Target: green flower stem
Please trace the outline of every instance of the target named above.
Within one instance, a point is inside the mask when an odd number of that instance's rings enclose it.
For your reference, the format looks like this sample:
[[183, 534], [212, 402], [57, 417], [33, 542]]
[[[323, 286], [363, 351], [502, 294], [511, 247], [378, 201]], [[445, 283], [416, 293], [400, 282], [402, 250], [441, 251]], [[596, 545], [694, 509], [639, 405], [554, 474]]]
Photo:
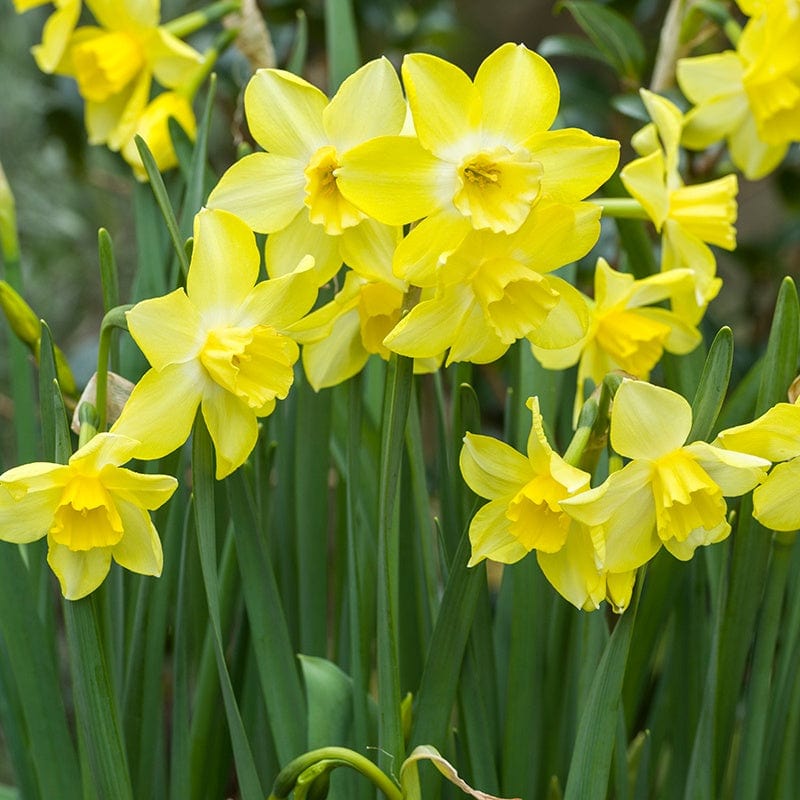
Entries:
[[598, 198], [593, 201], [602, 206], [602, 216], [624, 219], [629, 219], [648, 220], [649, 217], [643, 206], [636, 200], [628, 197], [629, 198]]
[[742, 32], [742, 29], [738, 22], [730, 15], [725, 7], [721, 3], [705, 0], [696, 0], [694, 7], [699, 10], [720, 26], [727, 37], [734, 47], [736, 47]]
[[568, 464], [593, 472], [600, 454], [607, 442], [611, 400], [623, 379], [618, 375], [607, 375], [600, 387], [587, 400], [581, 410], [576, 431], [563, 457]]
[[402, 800], [401, 790], [390, 778], [371, 761], [359, 753], [343, 747], [327, 747], [308, 752], [297, 758], [281, 770], [274, 783], [273, 788], [268, 800], [285, 800], [293, 790], [299, 778], [308, 770], [320, 764], [327, 764], [331, 769], [341, 766], [351, 767], [366, 777], [390, 800]]
[[132, 305], [122, 305], [115, 308], [106, 313], [101, 324], [98, 352], [98, 361], [96, 377], [96, 387], [95, 406], [97, 410], [97, 430], [101, 432], [105, 431], [107, 419], [107, 392], [109, 356], [112, 343], [112, 333], [116, 328], [127, 330], [127, 325], [125, 313], [133, 307]]
[[238, 0], [221, 0], [214, 3], [201, 10], [190, 12], [162, 25], [163, 29], [179, 38], [183, 38], [231, 13], [239, 12], [242, 3]]
[[212, 45], [204, 54], [202, 63], [191, 77], [178, 91], [191, 100], [211, 73], [220, 54], [235, 41], [239, 33], [238, 29], [228, 29], [219, 34]]

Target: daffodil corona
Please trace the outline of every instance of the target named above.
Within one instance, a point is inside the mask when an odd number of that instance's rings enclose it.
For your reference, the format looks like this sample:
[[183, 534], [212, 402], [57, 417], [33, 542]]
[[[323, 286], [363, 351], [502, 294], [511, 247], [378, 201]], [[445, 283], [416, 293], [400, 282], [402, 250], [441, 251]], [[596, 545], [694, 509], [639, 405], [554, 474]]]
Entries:
[[166, 296], [139, 303], [127, 313], [129, 331], [153, 367], [137, 385], [112, 430], [139, 440], [137, 458], [154, 459], [173, 451], [187, 440], [199, 405], [217, 451], [216, 478], [223, 478], [243, 464], [255, 445], [258, 434], [257, 418], [271, 414], [277, 401], [286, 397], [294, 380], [293, 366], [299, 355], [298, 345], [286, 334], [286, 329], [309, 311], [317, 295], [317, 282], [310, 256], [291, 274], [256, 284], [260, 259], [254, 236], [245, 223], [225, 211], [202, 210], [195, 218], [194, 247], [185, 290], [179, 289]]
[[144, 575], [161, 575], [163, 557], [160, 540], [148, 513], [168, 500], [178, 485], [174, 477], [163, 475], [141, 475], [119, 466], [132, 458], [139, 442], [118, 435], [100, 433], [75, 453], [66, 465], [40, 462], [16, 467], [0, 475], [0, 538], [8, 542], [27, 543], [48, 536], [48, 562], [59, 580], [66, 599], [76, 600], [94, 591], [106, 578], [112, 559], [125, 568]]

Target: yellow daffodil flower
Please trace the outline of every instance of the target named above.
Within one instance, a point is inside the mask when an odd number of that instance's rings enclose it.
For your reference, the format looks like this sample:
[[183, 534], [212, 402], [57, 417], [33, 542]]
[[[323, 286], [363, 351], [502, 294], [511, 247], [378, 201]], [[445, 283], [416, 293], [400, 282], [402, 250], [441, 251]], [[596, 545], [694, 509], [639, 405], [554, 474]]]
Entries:
[[396, 253], [395, 272], [400, 277], [416, 284], [416, 273], [429, 273], [438, 266], [441, 255], [454, 251], [472, 229], [513, 234], [526, 220], [532, 207], [540, 202], [577, 203], [592, 193], [610, 177], [618, 161], [619, 143], [595, 137], [580, 129], [549, 130], [559, 108], [559, 85], [549, 63], [525, 46], [507, 43], [496, 50], [483, 61], [473, 81], [457, 67], [435, 56], [418, 53], [405, 56], [401, 71], [417, 136], [381, 136], [344, 154], [336, 174], [338, 185], [345, 197], [368, 214], [387, 224], [404, 224], [426, 218], [410, 232]]
[[164, 87], [173, 88], [185, 83], [202, 62], [200, 54], [159, 25], [160, 0], [140, 2], [133, 0], [85, 0], [85, 4], [94, 15], [100, 26], [83, 26], [76, 29], [69, 38], [64, 56], [53, 71], [75, 78], [80, 93], [85, 100], [85, 121], [91, 144], [105, 144], [116, 152], [132, 138], [142, 113], [148, 104], [153, 76]]
[[685, 443], [692, 425], [691, 407], [683, 397], [669, 390], [640, 381], [624, 380], [615, 394], [611, 415], [610, 438], [614, 451], [631, 460], [621, 470], [612, 473], [601, 486], [562, 501], [562, 510], [589, 527], [599, 563], [609, 571], [620, 572], [638, 568], [654, 556], [662, 545], [680, 560], [689, 560], [698, 546], [721, 541], [730, 533], [725, 497], [738, 496], [751, 490], [764, 479], [769, 462], [762, 458], [713, 446], [705, 442]]
[[579, 362], [575, 406], [575, 419], [584, 401], [584, 387], [588, 378], [596, 387], [610, 371], [620, 370], [645, 380], [666, 351], [682, 355], [692, 351], [702, 340], [700, 332], [675, 313], [665, 308], [650, 306], [694, 289], [694, 276], [690, 270], [678, 269], [637, 280], [631, 275], [613, 270], [604, 258], [599, 258], [596, 267], [594, 285], [594, 300], [589, 302], [591, 321], [586, 335], [575, 345], [562, 349], [549, 349], [533, 346], [534, 355], [546, 369], [563, 370]]
[[338, 167], [349, 150], [372, 137], [400, 133], [407, 112], [398, 77], [389, 62], [384, 58], [371, 61], [345, 80], [331, 101], [317, 88], [293, 74], [277, 69], [261, 69], [252, 77], [245, 92], [245, 110], [251, 135], [267, 152], [252, 153], [230, 167], [209, 196], [208, 207], [228, 210], [245, 220], [254, 231], [269, 234], [265, 254], [271, 277], [288, 273], [307, 252], [315, 257], [321, 284], [330, 279], [346, 259], [351, 267], [366, 270], [388, 244], [396, 244], [397, 230], [373, 221], [339, 191]]
[[720, 433], [716, 442], [723, 447], [753, 454], [777, 463], [770, 472], [766, 480], [753, 493], [754, 517], [765, 526], [775, 531], [791, 531], [800, 529], [800, 507], [796, 500], [800, 476], [800, 404], [779, 403], [753, 422], [725, 430]]
[[294, 379], [293, 366], [299, 355], [298, 346], [284, 331], [312, 308], [318, 290], [311, 257], [304, 259], [293, 274], [256, 284], [261, 260], [254, 236], [244, 222], [224, 211], [204, 210], [195, 217], [193, 253], [185, 287], [162, 297], [137, 303], [126, 315], [131, 335], [153, 367], [136, 386], [112, 430], [139, 440], [136, 458], [156, 459], [178, 448], [188, 438], [199, 405], [217, 452], [216, 478], [221, 479], [239, 467], [252, 451], [258, 436], [257, 418], [271, 414], [278, 399], [286, 398]]
[[123, 567], [137, 573], [156, 576], [161, 574], [163, 558], [160, 540], [148, 513], [168, 500], [177, 487], [176, 478], [164, 475], [142, 475], [120, 467], [132, 457], [138, 443], [124, 436], [100, 433], [73, 454], [67, 465], [42, 462], [23, 465], [9, 470], [0, 476], [0, 540], [16, 543], [30, 543], [47, 535], [49, 565], [58, 577], [63, 595], [70, 600], [76, 600], [94, 591], [108, 575], [112, 558]]
[[[152, 100], [146, 107], [139, 118], [134, 134], [143, 137], [154, 158], [159, 171], [164, 172], [178, 165], [177, 156], [169, 130], [168, 119], [174, 118], [191, 140], [195, 140], [197, 128], [195, 116], [190, 99], [185, 94], [178, 92], [164, 92]], [[131, 167], [137, 180], [146, 181], [147, 175], [133, 137], [121, 149], [122, 156]]]
[[681, 91], [696, 106], [687, 113], [682, 139], [685, 147], [701, 150], [719, 141], [726, 140], [732, 161], [751, 180], [761, 178], [773, 170], [783, 159], [791, 142], [800, 140], [800, 13], [797, 2], [773, 2], [739, 4], [751, 13], [759, 12], [743, 29], [735, 50], [693, 58], [680, 59], [676, 66], [676, 75]]
[[[40, 70], [46, 73], [53, 73], [63, 58], [71, 36], [74, 30], [81, 12], [81, 0], [53, 0], [55, 9], [46, 22], [42, 34], [42, 42], [34, 46], [31, 51]], [[13, 0], [17, 13], [22, 13], [32, 8], [48, 4], [50, 0]]]
[[[316, 390], [342, 383], [362, 370], [371, 355], [377, 355], [387, 361], [391, 352], [382, 341], [400, 319], [407, 286], [390, 274], [381, 279], [370, 280], [350, 270], [346, 275], [343, 287], [330, 302], [305, 317], [289, 329], [289, 335], [302, 345], [302, 363], [310, 385]], [[414, 369], [416, 373], [434, 372], [441, 364], [443, 352], [437, 357], [415, 360]]]
[[531, 397], [527, 404], [532, 414], [532, 425], [527, 444], [527, 457], [500, 441], [490, 437], [467, 433], [460, 457], [460, 466], [465, 482], [477, 494], [490, 500], [477, 512], [470, 525], [469, 534], [472, 547], [470, 567], [487, 558], [507, 564], [515, 563], [535, 549], [539, 563], [545, 575], [561, 595], [579, 608], [594, 609], [608, 596], [618, 610], [628, 605], [633, 576], [615, 576], [608, 582], [606, 574], [597, 569], [591, 540], [587, 532], [563, 513], [560, 504], [565, 498], [581, 493], [589, 488], [590, 474], [568, 464], [550, 447], [544, 431], [537, 397]]
[[448, 364], [459, 361], [488, 363], [499, 358], [515, 340], [527, 337], [545, 347], [563, 347], [574, 343], [584, 335], [589, 321], [588, 310], [583, 296], [564, 280], [547, 273], [581, 257], [593, 246], [599, 235], [599, 208], [589, 203], [569, 205], [552, 203], [536, 207], [517, 232], [510, 235], [488, 231], [471, 231], [436, 272], [417, 276], [422, 285], [436, 285], [435, 295], [418, 303], [386, 337], [384, 344], [393, 351], [418, 358], [434, 357], [449, 348]]

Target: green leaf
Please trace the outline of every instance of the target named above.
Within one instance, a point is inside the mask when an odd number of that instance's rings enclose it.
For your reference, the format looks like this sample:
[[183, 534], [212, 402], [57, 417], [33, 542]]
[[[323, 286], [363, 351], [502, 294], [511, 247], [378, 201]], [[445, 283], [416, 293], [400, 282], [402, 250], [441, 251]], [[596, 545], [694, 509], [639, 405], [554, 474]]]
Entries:
[[569, 57], [594, 60], [609, 66], [608, 58], [592, 42], [576, 35], [564, 34], [556, 34], [544, 37], [536, 49], [537, 53], [548, 60], [554, 57]]
[[632, 603], [617, 623], [607, 645], [594, 677], [586, 704], [581, 715], [564, 796], [565, 800], [602, 800], [606, 797], [620, 700], [627, 659], [645, 574], [643, 567], [637, 575], [637, 585]]
[[577, 23], [602, 54], [607, 62], [622, 76], [638, 83], [647, 57], [642, 39], [635, 27], [622, 16], [608, 7], [599, 3], [585, 0], [564, 0], [559, 7], [566, 7]]
[[709, 439], [725, 398], [730, 378], [733, 356], [733, 335], [731, 329], [727, 326], [720, 329], [711, 345], [692, 404], [693, 423], [687, 441], [691, 442]]
[[294, 74], [301, 75], [305, 65], [307, 57], [308, 43], [308, 25], [306, 13], [301, 9], [297, 9], [296, 14], [296, 19], [297, 25], [294, 40], [290, 54], [286, 64], [286, 69]]
[[328, 55], [329, 95], [333, 95], [343, 81], [362, 65], [358, 42], [357, 29], [353, 9], [352, 0], [325, 0], [326, 48]]

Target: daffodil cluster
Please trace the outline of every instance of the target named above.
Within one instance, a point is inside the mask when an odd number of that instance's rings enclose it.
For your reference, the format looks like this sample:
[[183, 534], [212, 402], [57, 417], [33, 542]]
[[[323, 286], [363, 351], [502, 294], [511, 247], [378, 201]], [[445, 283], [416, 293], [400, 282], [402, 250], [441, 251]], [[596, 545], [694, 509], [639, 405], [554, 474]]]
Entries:
[[[160, 171], [176, 167], [177, 159], [167, 122], [172, 117], [192, 140], [196, 134], [196, 122], [192, 104], [193, 97], [217, 57], [213, 48], [204, 56], [180, 39], [160, 20], [160, 0], [110, 2], [106, 0], [55, 0], [53, 12], [45, 23], [41, 42], [32, 49], [37, 65], [44, 72], [72, 77], [85, 104], [85, 122], [90, 144], [104, 144], [113, 151], [120, 151], [138, 179], [145, 179], [146, 174], [134, 140], [135, 135], [141, 136], [148, 145]], [[17, 12], [48, 4], [45, 0], [14, 0]], [[92, 13], [95, 25], [78, 25], [82, 6]]]

